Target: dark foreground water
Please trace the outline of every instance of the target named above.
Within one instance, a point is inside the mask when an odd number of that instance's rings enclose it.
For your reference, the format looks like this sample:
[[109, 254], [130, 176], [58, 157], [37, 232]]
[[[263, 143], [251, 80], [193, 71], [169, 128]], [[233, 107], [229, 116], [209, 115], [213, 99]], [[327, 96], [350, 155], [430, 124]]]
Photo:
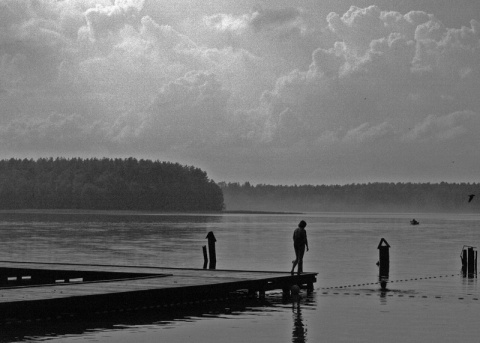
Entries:
[[[477, 246], [480, 241], [480, 215], [414, 214], [420, 226], [410, 226], [411, 214], [340, 214], [324, 213], [300, 215], [232, 214], [219, 215], [81, 214], [66, 213], [56, 214], [0, 213], [0, 260], [86, 263], [201, 268], [203, 264], [202, 246], [206, 244], [205, 234], [213, 230], [217, 239], [217, 269], [230, 269], [289, 271], [294, 256], [291, 235], [299, 220], [306, 219], [310, 249], [305, 258], [305, 270], [319, 272], [315, 292], [284, 300], [279, 292], [268, 293], [265, 301], [243, 300], [213, 304], [204, 307], [178, 310], [174, 312], [142, 311], [107, 317], [45, 322], [17, 327], [2, 327], [0, 342], [33, 341], [78, 342], [276, 342], [480, 342], [480, 296], [476, 278], [462, 278], [460, 256], [463, 245]], [[378, 286], [377, 246], [382, 237], [390, 244], [390, 281], [385, 292]]]

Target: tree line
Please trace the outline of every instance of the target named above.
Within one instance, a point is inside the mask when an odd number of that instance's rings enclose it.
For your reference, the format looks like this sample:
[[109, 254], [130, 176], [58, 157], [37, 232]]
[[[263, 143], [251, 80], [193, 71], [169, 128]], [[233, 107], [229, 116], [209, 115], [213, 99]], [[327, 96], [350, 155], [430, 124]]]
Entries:
[[121, 159], [42, 158], [36, 159], [12, 159], [0, 160], [0, 209], [89, 209], [112, 210], [184, 211], [221, 211], [224, 206], [223, 193], [219, 186], [207, 177], [206, 172], [192, 166], [183, 166], [177, 163], [155, 161], [131, 158]]
[[[386, 183], [380, 182], [364, 184], [326, 185], [277, 186], [264, 184], [252, 185], [247, 182], [242, 184], [222, 182], [218, 184], [222, 189], [227, 210], [276, 211], [323, 212], [407, 212], [456, 212], [473, 213], [480, 212], [480, 183]], [[479, 192], [478, 196], [468, 203], [468, 195]]]

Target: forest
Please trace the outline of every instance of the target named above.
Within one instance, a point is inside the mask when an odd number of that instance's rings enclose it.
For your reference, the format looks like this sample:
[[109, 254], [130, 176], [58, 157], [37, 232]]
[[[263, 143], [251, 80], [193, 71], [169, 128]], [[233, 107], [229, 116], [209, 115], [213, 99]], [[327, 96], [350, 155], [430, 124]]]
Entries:
[[[480, 184], [476, 183], [381, 183], [334, 185], [325, 185], [277, 186], [261, 184], [257, 185], [223, 182], [218, 184], [222, 189], [227, 210], [261, 211], [312, 212], [398, 212], [406, 213], [425, 212], [443, 212], [476, 213], [480, 212]], [[479, 193], [470, 203], [468, 194], [475, 194]]]
[[155, 161], [131, 158], [121, 159], [42, 158], [36, 159], [12, 159], [0, 160], [0, 209], [77, 209], [122, 210], [171, 211], [221, 211], [224, 206], [222, 191], [218, 185], [207, 177], [206, 172], [192, 166], [183, 166], [177, 163]]
[[36, 159], [12, 159], [0, 160], [0, 210], [21, 209], [74, 209], [97, 210], [125, 210], [190, 212], [248, 211], [293, 212], [441, 212], [480, 213], [480, 193], [469, 202], [469, 195], [480, 191], [480, 183], [393, 183], [379, 182], [364, 184], [330, 185], [296, 185], [292, 186], [260, 184], [215, 182], [207, 177], [207, 173], [193, 166], [183, 166], [177, 163], [155, 161], [131, 158], [123, 159], [40, 158]]

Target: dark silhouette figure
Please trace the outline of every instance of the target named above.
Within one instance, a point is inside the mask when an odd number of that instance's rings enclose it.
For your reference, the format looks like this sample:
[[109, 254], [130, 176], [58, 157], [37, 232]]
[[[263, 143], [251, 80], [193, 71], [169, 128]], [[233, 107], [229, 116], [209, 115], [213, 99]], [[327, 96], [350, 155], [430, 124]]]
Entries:
[[471, 194], [467, 196], [469, 197], [468, 201], [470, 203], [472, 201], [475, 196], [475, 194]]
[[303, 219], [298, 225], [293, 234], [294, 247], [296, 259], [292, 261], [293, 264], [291, 272], [293, 276], [295, 267], [298, 265], [298, 271], [297, 269], [298, 274], [303, 273], [303, 258], [305, 251], [305, 247], [308, 252], [309, 248], [308, 245], [307, 234], [305, 228], [307, 224]]

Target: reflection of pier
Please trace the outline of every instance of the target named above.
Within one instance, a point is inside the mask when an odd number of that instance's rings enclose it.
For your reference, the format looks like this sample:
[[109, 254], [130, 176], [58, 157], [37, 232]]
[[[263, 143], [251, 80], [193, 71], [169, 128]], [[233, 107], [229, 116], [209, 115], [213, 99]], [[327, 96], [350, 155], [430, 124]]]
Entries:
[[71, 314], [90, 314], [98, 312], [113, 311], [121, 312], [141, 308], [160, 308], [200, 304], [205, 301], [228, 298], [232, 292], [247, 291], [251, 295], [257, 294], [261, 297], [268, 291], [277, 289], [288, 290], [295, 284], [311, 289], [316, 281], [316, 273], [305, 273], [293, 276], [285, 272], [216, 270], [127, 266], [93, 265], [51, 263], [34, 263], [5, 261], [0, 263], [0, 311], [1, 321], [6, 322], [65, 316]]

